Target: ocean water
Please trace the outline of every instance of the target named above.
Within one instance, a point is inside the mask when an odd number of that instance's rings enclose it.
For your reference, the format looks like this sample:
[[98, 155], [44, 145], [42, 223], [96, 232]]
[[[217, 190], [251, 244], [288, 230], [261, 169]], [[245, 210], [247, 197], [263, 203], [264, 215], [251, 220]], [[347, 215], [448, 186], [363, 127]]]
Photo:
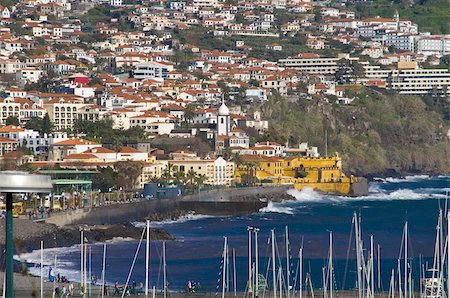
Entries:
[[[247, 226], [260, 228], [259, 236], [260, 274], [267, 275], [270, 250], [269, 238], [271, 229], [275, 229], [278, 249], [282, 265], [285, 266], [284, 228], [288, 226], [290, 237], [291, 278], [295, 276], [298, 261], [297, 256], [302, 242], [304, 249], [304, 275], [310, 271], [315, 288], [321, 286], [322, 268], [327, 261], [329, 231], [333, 232], [334, 243], [333, 247], [336, 287], [348, 289], [355, 285], [355, 271], [354, 236], [349, 250], [349, 240], [352, 227], [352, 216], [354, 212], [361, 214], [363, 239], [365, 248], [369, 248], [370, 235], [374, 235], [375, 247], [380, 244], [382, 261], [382, 288], [388, 289], [391, 268], [396, 268], [401, 242], [404, 223], [408, 220], [410, 251], [414, 278], [417, 286], [419, 274], [419, 256], [431, 265], [434, 249], [436, 226], [439, 209], [447, 208], [446, 193], [450, 191], [450, 177], [411, 176], [403, 179], [394, 178], [378, 179], [370, 183], [370, 195], [363, 197], [351, 198], [318, 194], [314, 190], [292, 191], [297, 200], [280, 203], [270, 203], [258, 213], [246, 216], [214, 217], [197, 214], [192, 214], [175, 221], [151, 223], [153, 227], [163, 228], [176, 237], [175, 241], [166, 241], [167, 271], [169, 288], [176, 291], [183, 290], [188, 280], [200, 282], [205, 290], [215, 292], [221, 285], [221, 259], [224, 236], [228, 237], [229, 247], [236, 250], [237, 286], [238, 290], [245, 290], [248, 263]], [[106, 279], [108, 283], [118, 282], [124, 285], [139, 241], [127, 239], [115, 239], [107, 244], [106, 267]], [[44, 265], [53, 266], [55, 253], [58, 257], [57, 272], [73, 280], [80, 280], [80, 250], [79, 246], [44, 250]], [[151, 241], [150, 285], [162, 288], [162, 270], [161, 263], [162, 241]], [[103, 244], [92, 244], [90, 269], [94, 275], [101, 276]], [[139, 282], [145, 280], [145, 240], [141, 246], [131, 279]], [[39, 275], [40, 252], [35, 251], [21, 255], [20, 259], [28, 261], [32, 274]], [[143, 223], [134, 223], [138, 226], [144, 227]]]

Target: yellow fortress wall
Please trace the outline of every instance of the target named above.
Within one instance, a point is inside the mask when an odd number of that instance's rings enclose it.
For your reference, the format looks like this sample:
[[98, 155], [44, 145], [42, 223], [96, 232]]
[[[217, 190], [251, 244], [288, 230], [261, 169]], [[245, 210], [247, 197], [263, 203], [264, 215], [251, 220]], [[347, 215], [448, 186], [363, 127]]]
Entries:
[[353, 183], [359, 183], [363, 179], [351, 176], [349, 177], [342, 171], [342, 160], [337, 152], [333, 156], [327, 157], [302, 157], [304, 156], [281, 158], [275, 157], [253, 156], [241, 156], [242, 161], [238, 166], [236, 170], [235, 177], [236, 181], [243, 183], [242, 179], [245, 175], [254, 177], [260, 182], [280, 184], [293, 184], [296, 189], [300, 190], [307, 187], [326, 193], [330, 193], [344, 195], [349, 195], [351, 191], [351, 187]]

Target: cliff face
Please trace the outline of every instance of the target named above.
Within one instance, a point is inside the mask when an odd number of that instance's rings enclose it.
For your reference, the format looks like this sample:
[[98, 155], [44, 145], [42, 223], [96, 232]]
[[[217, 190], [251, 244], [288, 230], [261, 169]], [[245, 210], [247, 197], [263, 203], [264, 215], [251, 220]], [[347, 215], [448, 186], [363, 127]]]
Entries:
[[271, 126], [266, 138], [274, 139], [283, 144], [287, 142], [292, 146], [301, 142], [308, 142], [313, 146], [318, 146], [323, 155], [325, 151], [325, 130], [328, 137], [328, 154], [339, 151], [343, 159], [344, 165], [348, 173], [368, 176], [381, 175], [396, 175], [410, 173], [445, 174], [450, 172], [449, 144], [448, 99], [423, 97], [425, 98], [384, 93], [367, 89], [355, 94], [356, 100], [350, 105], [339, 105], [332, 103], [327, 103], [320, 99], [311, 101], [275, 96], [262, 107], [263, 113], [270, 120]]

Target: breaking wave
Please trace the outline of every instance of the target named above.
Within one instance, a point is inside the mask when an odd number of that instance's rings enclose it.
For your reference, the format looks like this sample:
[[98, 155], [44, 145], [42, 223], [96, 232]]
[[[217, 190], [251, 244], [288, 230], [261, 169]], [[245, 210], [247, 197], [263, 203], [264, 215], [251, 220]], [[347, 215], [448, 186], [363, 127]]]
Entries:
[[430, 178], [430, 176], [428, 175], [416, 175], [412, 176], [406, 176], [402, 178], [391, 177], [383, 178], [374, 178], [374, 180], [379, 181], [385, 183], [394, 183], [411, 182], [415, 182], [426, 179]]
[[[190, 221], [192, 221], [204, 219], [213, 217], [213, 216], [198, 214], [196, 214], [193, 212], [180, 217], [177, 219], [170, 219], [157, 222], [158, 221], [151, 221], [150, 224], [151, 227], [158, 227], [168, 225], [184, 223]], [[136, 227], [140, 228], [144, 228], [147, 224], [144, 222], [133, 222], [132, 224]]]
[[288, 190], [288, 193], [296, 198], [296, 202], [309, 203], [343, 203], [359, 201], [382, 201], [405, 200], [415, 200], [438, 199], [442, 199], [447, 197], [442, 193], [443, 189], [430, 189], [426, 188], [411, 190], [413, 189], [400, 189], [390, 192], [385, 191], [380, 186], [375, 185], [370, 187], [370, 193], [366, 196], [354, 197], [338, 196], [321, 194], [311, 189], [304, 189], [300, 191], [294, 189]]
[[[70, 247], [66, 247], [52, 248], [44, 249], [43, 254], [43, 266], [44, 264], [43, 272], [44, 278], [47, 278], [49, 273], [50, 267], [54, 269], [55, 254], [59, 257], [66, 255], [80, 254], [80, 245], [75, 245]], [[41, 250], [33, 250], [32, 252], [15, 255], [14, 258], [17, 261], [25, 261], [28, 265], [28, 269], [31, 275], [37, 276], [41, 276], [41, 270], [40, 266], [41, 262]], [[55, 274], [59, 274], [66, 277], [70, 281], [80, 281], [80, 271], [69, 269], [75, 267], [76, 263], [72, 262], [58, 258], [56, 267]]]
[[276, 204], [271, 201], [269, 201], [267, 206], [263, 208], [262, 207], [259, 211], [263, 213], [268, 213], [266, 212], [274, 213], [293, 214], [293, 208], [280, 206], [281, 202], [280, 204]]

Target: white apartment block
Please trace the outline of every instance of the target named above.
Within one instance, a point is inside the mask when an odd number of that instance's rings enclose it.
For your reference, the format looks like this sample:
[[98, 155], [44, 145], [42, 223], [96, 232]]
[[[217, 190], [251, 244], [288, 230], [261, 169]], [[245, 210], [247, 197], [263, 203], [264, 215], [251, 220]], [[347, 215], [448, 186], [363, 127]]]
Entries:
[[170, 115], [164, 112], [158, 111], [148, 111], [141, 115], [132, 117], [129, 121], [130, 121], [130, 127], [139, 126], [145, 129], [148, 133], [158, 135], [169, 135], [171, 131], [175, 128], [176, 117]]
[[34, 68], [22, 68], [16, 72], [16, 78], [19, 84], [19, 85], [23, 86], [28, 83], [37, 83], [44, 73], [42, 70]]
[[201, 8], [212, 7], [219, 7], [219, 0], [193, 0], [193, 6]]
[[393, 33], [388, 33], [382, 36], [382, 41], [383, 45], [387, 47], [392, 46], [399, 50], [409, 51], [414, 52], [415, 50], [415, 40], [417, 36], [417, 35], [403, 33], [395, 32], [391, 32]]
[[4, 60], [0, 60], [0, 72], [1, 74], [5, 74], [16, 73], [18, 70], [23, 68], [26, 67], [25, 63], [21, 62], [17, 59], [8, 59]]
[[205, 184], [212, 185], [231, 185], [234, 178], [234, 169], [235, 167], [234, 162], [229, 162], [220, 157], [219, 157], [215, 160], [171, 160], [168, 162], [174, 166], [174, 172], [178, 171], [186, 173], [192, 170], [198, 175], [205, 175], [206, 179]]
[[0, 123], [5, 124], [7, 118], [12, 117], [17, 117], [21, 122], [27, 120], [32, 117], [37, 117], [42, 118], [46, 115], [46, 111], [36, 103], [28, 99], [16, 97], [8, 97], [6, 98], [0, 99]]
[[123, 1], [121, 0], [110, 0], [110, 5], [115, 7], [119, 7], [123, 5]]
[[348, 57], [350, 56], [345, 54], [341, 54], [337, 57], [333, 58], [318, 57], [320, 56], [313, 54], [308, 54], [301, 56], [295, 57], [291, 57], [279, 60], [279, 65], [285, 67], [296, 68], [303, 72], [311, 74], [318, 74], [329, 75], [333, 74], [337, 71], [338, 67], [338, 61], [341, 59], [346, 59], [352, 61], [356, 61], [360, 63], [367, 68], [368, 62], [363, 61], [359, 61], [359, 57]]
[[441, 56], [450, 54], [450, 35], [439, 35], [435, 36], [431, 35], [432, 36], [420, 36], [417, 43], [417, 52], [421, 54], [428, 55], [434, 55]]
[[170, 72], [174, 70], [173, 65], [169, 63], [159, 62], [148, 62], [144, 63], [137, 64], [133, 73], [134, 78], [142, 80], [145, 79], [154, 79], [163, 80], [168, 78]]
[[56, 143], [70, 139], [69, 138], [66, 133], [56, 132], [48, 135], [44, 134], [43, 136], [39, 136], [39, 134], [35, 135], [31, 135], [25, 138], [25, 146], [32, 151], [33, 151], [34, 155], [47, 155], [49, 151], [50, 146]]
[[450, 73], [448, 69], [397, 69], [390, 72], [386, 80], [388, 88], [395, 90], [401, 94], [414, 95], [435, 94], [439, 96], [450, 96]]
[[43, 105], [53, 123], [56, 130], [63, 130], [72, 128], [74, 123], [78, 118], [78, 113], [85, 105], [82, 98], [74, 96], [63, 96], [65, 97], [51, 99]]
[[371, 66], [366, 73], [367, 80], [382, 80], [386, 81], [386, 88], [394, 90], [401, 94], [414, 95], [420, 95], [431, 94], [441, 96], [446, 96], [450, 95], [450, 71], [447, 69], [419, 69], [416, 62], [399, 62], [397, 69], [382, 69], [378, 66]]

